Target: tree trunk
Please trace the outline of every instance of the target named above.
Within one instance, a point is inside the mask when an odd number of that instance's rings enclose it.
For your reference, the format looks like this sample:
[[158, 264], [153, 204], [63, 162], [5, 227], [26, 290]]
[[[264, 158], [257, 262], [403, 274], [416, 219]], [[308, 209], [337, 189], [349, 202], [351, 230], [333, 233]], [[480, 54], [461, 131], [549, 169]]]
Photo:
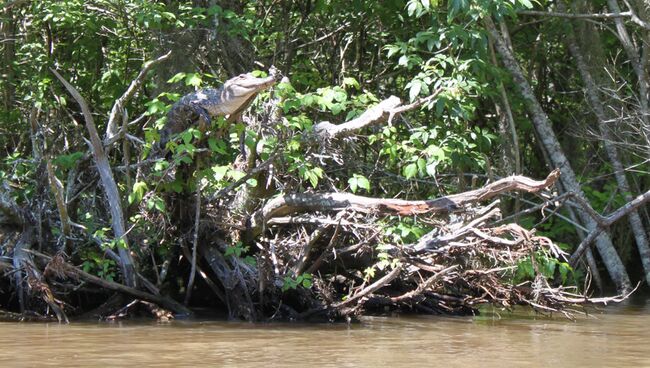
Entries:
[[[649, 80], [643, 64], [643, 60], [632, 40], [626, 28], [622, 18], [616, 18], [614, 19], [619, 40], [620, 40], [638, 80], [639, 96], [639, 103], [641, 119], [646, 138], [650, 143], [650, 110], [648, 104], [648, 88]], [[613, 13], [620, 13], [620, 9], [617, 0], [608, 0], [607, 2], [610, 9]]]
[[[631, 188], [625, 174], [625, 169], [619, 157], [619, 153], [613, 142], [613, 137], [607, 122], [611, 120], [607, 116], [598, 92], [598, 87], [588, 68], [582, 53], [577, 44], [571, 23], [569, 30], [566, 35], [566, 41], [582, 78], [585, 84], [585, 93], [588, 101], [596, 117], [599, 130], [602, 137], [602, 141], [610, 161], [614, 169], [614, 173], [619, 189], [624, 195], [626, 202], [632, 201], [633, 197], [631, 193]], [[650, 247], [643, 223], [637, 211], [633, 211], [628, 215], [628, 220], [635, 239], [644, 269], [646, 281], [650, 285]], [[562, 12], [566, 12], [564, 5], [560, 2], [557, 6], [558, 10]]]
[[[567, 158], [564, 153], [554, 132], [548, 117], [541, 107], [519, 65], [508, 48], [502, 36], [498, 33], [491, 18], [485, 18], [486, 27], [494, 40], [497, 51], [500, 55], [507, 70], [512, 74], [516, 87], [521, 94], [532, 121], [534, 127], [540, 138], [540, 142], [548, 153], [551, 161], [562, 173], [560, 180], [565, 190], [573, 192], [582, 198], [586, 197]], [[631, 289], [631, 282], [622, 262], [613, 245], [608, 233], [604, 233], [596, 239], [597, 248], [608, 271], [619, 292], [625, 293]], [[597, 224], [593, 218], [581, 208], [577, 212], [580, 219], [590, 231], [596, 229]]]
[[14, 107], [14, 98], [15, 91], [14, 82], [14, 70], [13, 65], [15, 58], [15, 50], [16, 28], [12, 9], [11, 8], [6, 11], [0, 24], [0, 27], [3, 40], [3, 75], [4, 83], [3, 102], [5, 112], [10, 112]]

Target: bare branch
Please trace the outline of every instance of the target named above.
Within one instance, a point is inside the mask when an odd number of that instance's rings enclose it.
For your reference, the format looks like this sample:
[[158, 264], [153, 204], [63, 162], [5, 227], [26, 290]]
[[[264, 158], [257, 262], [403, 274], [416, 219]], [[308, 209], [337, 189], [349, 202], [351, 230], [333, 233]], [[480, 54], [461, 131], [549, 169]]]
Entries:
[[391, 121], [395, 116], [407, 111], [413, 110], [429, 102], [439, 95], [444, 89], [439, 87], [434, 93], [427, 97], [420, 99], [408, 105], [402, 105], [400, 98], [393, 96], [381, 101], [375, 106], [370, 108], [357, 118], [345, 123], [337, 125], [324, 121], [315, 125], [313, 129], [316, 134], [326, 139], [339, 138], [348, 136], [361, 129], [387, 121]]
[[583, 14], [545, 11], [525, 10], [521, 10], [516, 13], [522, 15], [540, 16], [553, 17], [565, 18], [578, 19], [611, 19], [629, 17], [633, 16], [631, 12], [611, 13], [599, 13]]
[[121, 97], [116, 100], [110, 112], [104, 141], [105, 145], [109, 145], [113, 143], [118, 139], [117, 122], [126, 104], [133, 96], [143, 83], [147, 73], [153, 66], [169, 58], [171, 54], [171, 50], [165, 54], [152, 61], [145, 62], [142, 69], [136, 78], [132, 81], [130, 85]]
[[334, 304], [333, 308], [342, 309], [350, 305], [358, 299], [370, 294], [387, 285], [398, 276], [402, 272], [402, 267], [398, 266], [389, 273], [369, 286], [358, 292], [354, 295], [341, 302]]
[[[186, 315], [191, 315], [191, 311], [179, 303], [167, 297], [152, 294], [112, 281], [106, 280], [83, 271], [65, 262], [61, 262], [56, 265], [64, 269], [66, 275], [73, 278], [83, 280], [109, 290], [112, 290], [132, 296], [136, 298], [155, 303], [174, 312]], [[52, 258], [37, 251], [29, 249], [28, 252], [44, 259], [51, 260]]]
[[642, 205], [650, 201], [650, 191], [648, 191], [643, 194], [638, 196], [633, 200], [627, 203], [611, 214], [606, 217], [602, 217], [602, 220], [598, 222], [597, 228], [593, 229], [589, 234], [580, 244], [571, 256], [570, 261], [572, 265], [576, 264], [578, 260], [585, 251], [602, 232], [618, 220], [630, 213], [636, 210]]
[[50, 69], [66, 88], [80, 106], [82, 111], [90, 138], [90, 143], [94, 160], [103, 186], [106, 194], [111, 214], [113, 232], [116, 239], [121, 239], [124, 245], [119, 247], [120, 264], [125, 283], [130, 286], [135, 286], [137, 282], [134, 262], [129, 250], [124, 221], [121, 202], [121, 198], [108, 160], [104, 150], [96, 128], [92, 114], [85, 100], [76, 89], [68, 82], [54, 69]]
[[64, 198], [64, 190], [63, 185], [60, 180], [56, 177], [52, 163], [50, 159], [47, 159], [46, 166], [50, 187], [55, 199], [61, 223], [61, 229], [62, 233], [65, 238], [64, 243], [64, 249], [67, 254], [71, 254], [70, 243], [68, 239], [71, 231], [70, 226], [70, 219], [68, 215], [67, 208]]
[[553, 170], [544, 181], [537, 181], [521, 176], [513, 176], [502, 179], [475, 190], [430, 200], [410, 200], [376, 198], [360, 196], [348, 193], [310, 193], [292, 194], [274, 198], [252, 216], [252, 227], [255, 234], [259, 234], [268, 220], [274, 217], [288, 215], [295, 212], [316, 211], [337, 211], [345, 209], [350, 209], [364, 213], [389, 214], [398, 215], [437, 214], [448, 213], [467, 204], [489, 199], [505, 191], [518, 190], [529, 192], [537, 192], [553, 185], [558, 179], [560, 174], [558, 170]]
[[630, 9], [629, 11], [622, 12], [582, 14], [578, 13], [573, 13], [546, 11], [524, 10], [517, 11], [517, 14], [522, 15], [540, 16], [575, 19], [610, 19], [629, 18], [634, 23], [643, 28], [650, 30], [650, 23], [646, 22], [637, 16], [638, 15]]
[[12, 197], [11, 194], [11, 190], [6, 181], [0, 185], [0, 224], [22, 225], [25, 224], [26, 220], [23, 212]]

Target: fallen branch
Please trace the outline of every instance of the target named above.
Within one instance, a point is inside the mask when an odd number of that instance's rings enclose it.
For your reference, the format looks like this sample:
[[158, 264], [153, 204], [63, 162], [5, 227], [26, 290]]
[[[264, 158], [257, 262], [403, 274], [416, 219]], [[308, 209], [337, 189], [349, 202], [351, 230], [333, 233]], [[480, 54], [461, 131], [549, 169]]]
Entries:
[[401, 273], [402, 269], [399, 265], [386, 275], [365, 288], [343, 301], [333, 305], [334, 308], [341, 310], [349, 306], [355, 302], [359, 299], [376, 291], [390, 283], [393, 280]]
[[513, 176], [502, 179], [475, 190], [431, 200], [415, 200], [389, 199], [365, 197], [347, 193], [304, 193], [287, 195], [275, 198], [254, 214], [252, 218], [252, 227], [254, 234], [258, 235], [271, 218], [289, 215], [293, 213], [311, 211], [338, 211], [348, 209], [368, 214], [393, 215], [445, 214], [461, 208], [465, 205], [489, 199], [503, 192], [517, 190], [534, 193], [550, 187], [556, 182], [560, 175], [559, 170], [553, 170], [544, 181], [537, 181], [521, 176]]
[[61, 229], [64, 239], [64, 245], [63, 250], [68, 254], [72, 253], [71, 245], [69, 239], [71, 233], [70, 222], [64, 197], [64, 190], [63, 185], [60, 180], [56, 177], [51, 159], [47, 159], [46, 166], [50, 188], [54, 196], [60, 219], [61, 223]]
[[[59, 262], [55, 265], [62, 269], [67, 276], [76, 279], [80, 279], [104, 288], [126, 294], [139, 299], [151, 302], [179, 314], [186, 315], [192, 315], [191, 311], [181, 304], [171, 299], [166, 297], [145, 292], [122, 284], [104, 279], [90, 274], [76, 267], [65, 262]], [[28, 250], [28, 252], [49, 261], [53, 258], [34, 250]]]

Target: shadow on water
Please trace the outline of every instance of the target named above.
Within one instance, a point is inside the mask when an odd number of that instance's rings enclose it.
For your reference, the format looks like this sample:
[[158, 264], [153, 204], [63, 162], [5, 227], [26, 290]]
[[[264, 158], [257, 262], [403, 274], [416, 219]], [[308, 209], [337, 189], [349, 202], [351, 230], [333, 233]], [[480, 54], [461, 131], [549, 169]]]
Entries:
[[68, 366], [91, 367], [152, 365], [166, 367], [191, 366], [249, 366], [253, 367], [320, 366], [343, 367], [387, 366], [396, 367], [436, 366], [455, 367], [475, 366], [486, 367], [605, 366], [650, 366], [650, 328], [650, 307], [648, 295], [636, 295], [627, 302], [603, 308], [592, 308], [587, 316], [581, 314], [573, 321], [560, 316], [542, 316], [523, 308], [510, 312], [486, 309], [479, 317], [394, 316], [390, 317], [368, 317], [355, 324], [296, 324], [284, 323], [256, 324], [214, 321], [175, 321], [168, 323], [137, 321], [110, 323], [76, 323], [69, 325], [26, 323], [0, 323], [0, 366]]

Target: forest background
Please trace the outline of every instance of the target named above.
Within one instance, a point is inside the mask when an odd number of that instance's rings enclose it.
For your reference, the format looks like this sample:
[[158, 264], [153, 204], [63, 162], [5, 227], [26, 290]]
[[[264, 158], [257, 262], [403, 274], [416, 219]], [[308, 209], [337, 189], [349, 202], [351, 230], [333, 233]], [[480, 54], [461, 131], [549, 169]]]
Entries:
[[[648, 153], [650, 149], [650, 7], [644, 0], [555, 0], [262, 1], [16, 0], [1, 4], [0, 69], [1, 224], [3, 308], [23, 312], [30, 309], [59, 315], [89, 311], [115, 296], [107, 290], [88, 290], [78, 279], [152, 302], [177, 312], [193, 305], [222, 306], [232, 315], [252, 320], [281, 309], [289, 317], [324, 308], [346, 314], [360, 311], [354, 308], [412, 303], [435, 282], [450, 295], [472, 295], [476, 302], [512, 299], [496, 295], [480, 296], [465, 275], [451, 281], [453, 262], [427, 271], [437, 277], [421, 282], [405, 279], [403, 245], [419, 244], [442, 224], [412, 216], [365, 214], [363, 222], [352, 213], [305, 218], [256, 224], [254, 214], [279, 195], [294, 193], [346, 193], [373, 198], [431, 199], [474, 190], [514, 174], [543, 180], [557, 167], [561, 173], [552, 191], [544, 194], [502, 193], [498, 223], [513, 223], [551, 240], [567, 253], [567, 258], [544, 252], [524, 254], [498, 275], [511, 289], [542, 276], [548, 283], [580, 285], [579, 289], [629, 291], [639, 282], [650, 283], [649, 215], [643, 194], [648, 190]], [[157, 162], [152, 151], [169, 107], [188, 91], [218, 85], [241, 72], [264, 76], [273, 65], [287, 78], [260, 95], [243, 118], [234, 123], [214, 122], [215, 135], [191, 128], [172, 144], [173, 157]], [[393, 95], [402, 98], [383, 118], [328, 146], [307, 137], [321, 121], [343, 125]], [[415, 294], [385, 294], [383, 298], [367, 298], [397, 278]], [[111, 124], [122, 127], [115, 139], [105, 132]], [[336, 254], [357, 254], [342, 267]], [[445, 311], [424, 303], [418, 311]], [[375, 223], [373, 232], [352, 223]], [[311, 208], [317, 215], [341, 209]], [[184, 166], [193, 166], [186, 176], [178, 174]], [[76, 281], [61, 281], [66, 273]], [[443, 221], [454, 223], [453, 213]]]

